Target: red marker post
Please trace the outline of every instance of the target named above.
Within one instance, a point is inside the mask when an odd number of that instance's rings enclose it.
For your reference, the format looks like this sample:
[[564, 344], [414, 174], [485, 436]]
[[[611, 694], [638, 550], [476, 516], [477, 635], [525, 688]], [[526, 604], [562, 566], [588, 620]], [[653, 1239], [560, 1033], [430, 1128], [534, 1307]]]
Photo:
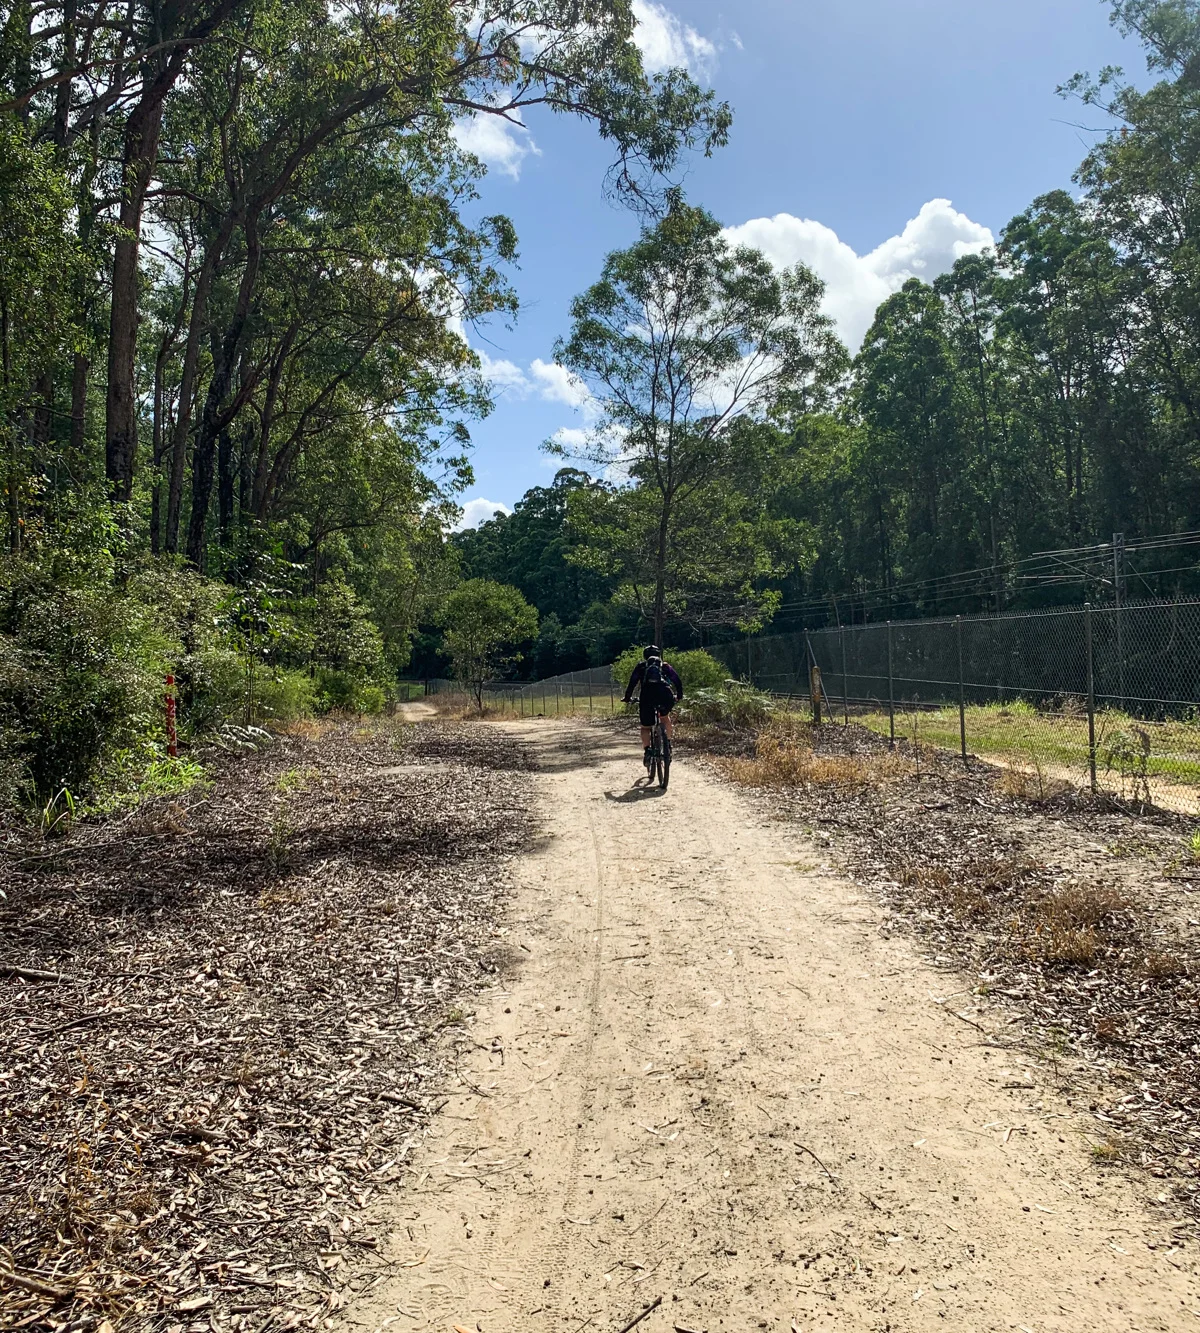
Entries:
[[175, 678], [172, 674], [168, 674], [165, 679], [167, 689], [165, 697], [166, 712], [167, 748], [168, 757], [177, 758], [176, 710]]

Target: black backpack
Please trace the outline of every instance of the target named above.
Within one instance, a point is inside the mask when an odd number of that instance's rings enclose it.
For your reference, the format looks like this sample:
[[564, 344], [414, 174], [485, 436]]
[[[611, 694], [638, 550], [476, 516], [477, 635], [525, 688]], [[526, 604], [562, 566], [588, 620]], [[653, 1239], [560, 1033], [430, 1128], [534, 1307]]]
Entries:
[[654, 657], [647, 660], [644, 678], [644, 683], [648, 686], [657, 686], [662, 683], [663, 677], [661, 659]]

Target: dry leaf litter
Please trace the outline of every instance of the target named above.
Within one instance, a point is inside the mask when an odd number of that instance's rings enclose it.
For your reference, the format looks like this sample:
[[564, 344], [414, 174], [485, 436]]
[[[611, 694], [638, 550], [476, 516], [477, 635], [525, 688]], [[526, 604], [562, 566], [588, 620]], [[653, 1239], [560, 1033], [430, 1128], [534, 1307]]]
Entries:
[[525, 757], [512, 741], [490, 729], [436, 722], [413, 730], [385, 723], [368, 728], [340, 725], [311, 741], [282, 738], [264, 754], [216, 758], [216, 778], [208, 792], [143, 807], [120, 821], [78, 827], [64, 840], [46, 844], [11, 830], [3, 856], [0, 915], [0, 1328], [158, 1328], [170, 1333], [321, 1326], [354, 1290], [382, 1278], [366, 1209], [401, 1178], [440, 1088], [435, 1036], [459, 1017], [451, 1002], [503, 964], [507, 949], [496, 913], [507, 883], [506, 862], [528, 838], [530, 788]]

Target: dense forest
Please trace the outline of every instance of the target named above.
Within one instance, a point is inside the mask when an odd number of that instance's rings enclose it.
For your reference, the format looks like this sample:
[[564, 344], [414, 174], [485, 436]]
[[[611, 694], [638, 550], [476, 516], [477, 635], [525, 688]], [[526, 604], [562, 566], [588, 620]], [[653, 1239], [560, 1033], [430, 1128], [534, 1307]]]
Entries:
[[[757, 251], [731, 246], [716, 218], [686, 202], [678, 183], [686, 156], [725, 144], [732, 113], [680, 70], [645, 74], [629, 0], [324, 4], [322, 0], [176, 0], [172, 3], [23, 3], [7, 6], [0, 38], [0, 403], [7, 553], [0, 564], [0, 762], [8, 792], [43, 803], [59, 791], [118, 790], [162, 761], [162, 676], [175, 673], [185, 733], [331, 708], [381, 708], [397, 677], [487, 666], [531, 677], [607, 660], [648, 632], [688, 646], [773, 625], [1028, 605], [1112, 590], [1112, 533], [1128, 543], [1117, 576], [1147, 595], [1195, 588], [1185, 549], [1145, 539], [1200, 528], [1200, 189], [1200, 12], [1193, 0], [1117, 0], [1113, 21], [1143, 42], [1154, 78], [1142, 88], [1111, 70], [1063, 89], [1109, 122], [1068, 189], [1042, 196], [1004, 228], [994, 252], [966, 256], [931, 285], [914, 279], [883, 303], [853, 358], [822, 311], [822, 283], [802, 266], [779, 273]], [[551, 484], [476, 531], [449, 536], [470, 477], [470, 421], [489, 411], [489, 389], [462, 329], [516, 313], [514, 227], [478, 206], [482, 164], [461, 148], [455, 126], [466, 116], [518, 116], [534, 105], [588, 120], [613, 150], [607, 192], [637, 212], [642, 232], [575, 301], [555, 357], [593, 394], [595, 428]]]
[[[1041, 196], [1003, 228], [994, 251], [965, 257], [931, 284], [914, 278], [881, 305], [859, 353], [844, 369], [826, 411], [802, 410], [784, 395], [737, 428], [751, 486], [729, 473], [723, 504], [753, 502], [751, 549], [741, 560], [776, 628], [873, 618], [987, 610], [1112, 597], [1118, 579], [1126, 596], [1168, 596], [1200, 588], [1189, 548], [1200, 525], [1200, 287], [1196, 261], [1200, 232], [1200, 16], [1197, 6], [1134, 0], [1116, 5], [1113, 20], [1144, 43], [1156, 81], [1141, 90], [1110, 69], [1094, 81], [1078, 76], [1063, 91], [1112, 124], [1078, 169], [1076, 185]], [[551, 490], [532, 490], [511, 517], [498, 517], [462, 541], [467, 568], [518, 584], [554, 623], [562, 661], [600, 660], [610, 648], [604, 631], [650, 618], [630, 571], [596, 560], [598, 489], [620, 527], [621, 486], [601, 487], [566, 471]], [[723, 554], [680, 593], [669, 633], [690, 644], [756, 620], [733, 589]], [[724, 588], [731, 613], [724, 627], [697, 609], [709, 580]], [[580, 570], [600, 575], [599, 597], [583, 606], [595, 586], [575, 581]], [[1125, 538], [1114, 567], [1113, 533]]]
[[20, 0], [4, 8], [0, 48], [0, 400], [7, 556], [0, 567], [0, 760], [9, 789], [39, 798], [134, 780], [160, 752], [163, 675], [175, 673], [184, 732], [332, 707], [377, 708], [409, 659], [418, 625], [436, 625], [459, 568], [447, 535], [470, 477], [468, 421], [489, 411], [489, 389], [461, 329], [516, 311], [508, 274], [518, 243], [508, 219], [484, 214], [477, 193], [484, 166], [461, 146], [455, 130], [469, 117], [519, 117], [534, 105], [589, 121], [613, 150], [608, 192], [647, 214], [659, 207], [685, 154], [724, 143], [730, 110], [680, 71], [645, 74], [629, 0], [522, 0], [328, 4], [318, 0], [172, 0], [167, 4]]

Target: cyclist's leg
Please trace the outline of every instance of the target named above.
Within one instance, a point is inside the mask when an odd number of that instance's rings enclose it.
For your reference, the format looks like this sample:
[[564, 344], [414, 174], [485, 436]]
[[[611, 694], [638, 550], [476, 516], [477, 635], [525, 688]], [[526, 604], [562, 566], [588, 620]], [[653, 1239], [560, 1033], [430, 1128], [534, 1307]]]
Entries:
[[652, 727], [643, 726], [640, 730], [641, 732], [641, 741], [643, 748], [650, 747], [652, 740]]

